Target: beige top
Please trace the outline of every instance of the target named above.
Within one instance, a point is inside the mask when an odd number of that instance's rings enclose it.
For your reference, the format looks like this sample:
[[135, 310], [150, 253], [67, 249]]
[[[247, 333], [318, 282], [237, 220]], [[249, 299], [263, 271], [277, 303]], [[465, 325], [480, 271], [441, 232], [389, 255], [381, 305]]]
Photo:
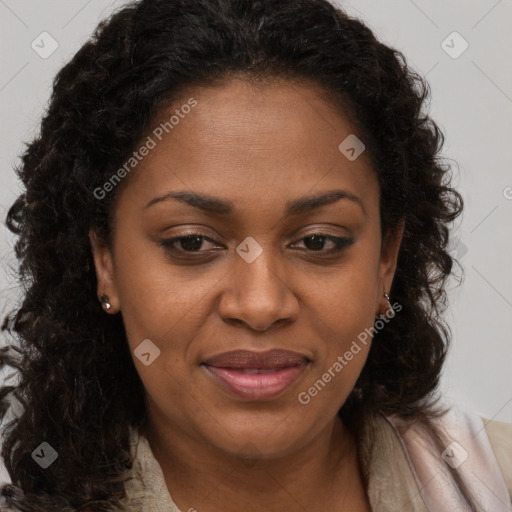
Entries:
[[[368, 482], [367, 492], [373, 512], [439, 512], [428, 499], [424, 490], [420, 491], [418, 476], [411, 465], [411, 454], [415, 454], [411, 444], [409, 453], [393, 423], [387, 418], [381, 415], [377, 415], [365, 425], [364, 431], [358, 437], [358, 451], [364, 476]], [[132, 445], [136, 458], [132, 471], [133, 477], [126, 485], [127, 496], [126, 510], [135, 512], [191, 512], [193, 508], [181, 511], [172, 500], [166, 485], [161, 468], [153, 454], [147, 438], [132, 429]], [[494, 512], [510, 512], [512, 499], [512, 424], [483, 419], [487, 435], [485, 439], [489, 452], [485, 456], [496, 469], [496, 474], [500, 474], [495, 489], [501, 485], [501, 496], [493, 487], [492, 482], [484, 482], [489, 472], [489, 464], [483, 464], [485, 470], [477, 481], [482, 482], [490, 498], [483, 510]], [[445, 464], [442, 458], [438, 456], [439, 464]], [[464, 447], [472, 454], [467, 442]], [[464, 508], [449, 508], [462, 512]], [[481, 425], [482, 420], [475, 415]], [[455, 421], [447, 417], [446, 421]], [[473, 462], [479, 461], [473, 456]], [[426, 503], [430, 504], [428, 509]]]
[[[466, 508], [459, 505], [451, 478], [446, 472], [446, 464], [436, 451], [432, 451], [425, 440], [427, 436], [419, 429], [412, 428], [405, 432], [400, 431], [400, 418], [377, 415], [369, 420], [357, 437], [358, 451], [363, 476], [368, 483], [367, 492], [373, 512], [465, 512]], [[478, 512], [512, 512], [512, 424], [488, 420], [475, 414], [459, 414], [451, 412], [439, 422], [453, 439], [460, 441], [467, 452], [467, 458], [457, 470], [472, 490], [476, 492], [481, 501]], [[195, 512], [193, 507], [180, 511], [169, 494], [160, 465], [154, 456], [148, 441], [139, 431], [131, 428], [131, 447], [134, 457], [134, 463], [125, 486], [127, 496], [123, 504], [126, 512]], [[0, 477], [0, 482], [11, 481], [6, 475]], [[457, 455], [455, 448], [449, 455]], [[200, 503], [195, 507], [200, 511]]]

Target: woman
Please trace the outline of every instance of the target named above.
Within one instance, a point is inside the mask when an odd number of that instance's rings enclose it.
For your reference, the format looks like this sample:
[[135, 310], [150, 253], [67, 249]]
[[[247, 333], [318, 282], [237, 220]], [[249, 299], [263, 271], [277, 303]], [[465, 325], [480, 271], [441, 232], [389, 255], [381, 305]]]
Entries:
[[40, 135], [28, 146], [18, 172], [26, 190], [8, 211], [7, 226], [19, 236], [16, 250], [26, 291], [22, 305], [3, 324], [21, 343], [1, 352], [1, 362], [20, 371], [19, 384], [2, 388], [2, 417], [10, 399], [19, 409], [5, 429], [2, 454], [12, 483], [1, 488], [7, 508], [36, 511], [142, 510], [153, 511], [372, 511], [509, 510], [511, 491], [511, 426], [441, 405], [436, 389], [449, 343], [448, 329], [438, 315], [447, 307], [444, 286], [455, 262], [446, 250], [450, 223], [462, 212], [462, 197], [449, 184], [449, 167], [440, 161], [443, 134], [423, 110], [429, 86], [408, 68], [402, 54], [379, 42], [365, 25], [324, 0], [142, 0], [125, 7], [99, 26], [94, 36], [58, 74]]

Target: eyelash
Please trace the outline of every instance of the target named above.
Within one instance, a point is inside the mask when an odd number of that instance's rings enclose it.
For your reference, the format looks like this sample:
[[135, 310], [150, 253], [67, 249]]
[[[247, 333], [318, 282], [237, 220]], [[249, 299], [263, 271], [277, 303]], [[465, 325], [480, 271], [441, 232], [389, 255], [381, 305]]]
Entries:
[[[341, 252], [349, 247], [354, 243], [354, 239], [333, 236], [318, 232], [310, 233], [310, 234], [298, 240], [301, 241], [315, 236], [327, 239], [335, 244], [335, 248], [327, 251], [323, 250], [318, 250], [318, 251], [306, 249], [307, 252], [316, 253], [323, 255], [327, 255], [336, 254]], [[196, 237], [202, 240], [208, 241], [212, 243], [217, 243], [212, 239], [198, 233], [189, 233], [180, 236], [162, 240], [158, 243], [171, 253], [179, 253], [189, 255], [201, 255], [201, 251], [187, 251], [182, 249], [178, 249], [173, 245], [178, 241], [193, 237]]]

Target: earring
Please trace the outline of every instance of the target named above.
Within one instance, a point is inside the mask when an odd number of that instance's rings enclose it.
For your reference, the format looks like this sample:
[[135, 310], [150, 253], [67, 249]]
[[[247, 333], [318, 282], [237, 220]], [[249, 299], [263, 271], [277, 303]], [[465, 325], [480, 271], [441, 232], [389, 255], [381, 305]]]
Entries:
[[104, 295], [101, 295], [100, 300], [105, 310], [109, 310], [111, 307], [111, 303], [110, 305], [108, 296]]
[[[384, 295], [387, 300], [390, 307], [393, 311], [393, 308], [390, 301], [390, 296], [385, 292], [384, 291]], [[380, 314], [376, 316], [376, 318], [381, 319], [385, 319], [386, 317], [386, 315], [384, 314]]]

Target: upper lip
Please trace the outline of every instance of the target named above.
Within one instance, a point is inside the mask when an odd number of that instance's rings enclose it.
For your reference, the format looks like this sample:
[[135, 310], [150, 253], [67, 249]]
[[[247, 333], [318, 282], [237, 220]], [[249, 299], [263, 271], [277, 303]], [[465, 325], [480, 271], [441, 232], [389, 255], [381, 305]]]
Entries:
[[251, 369], [256, 368], [265, 369], [290, 367], [304, 364], [310, 361], [306, 356], [292, 351], [281, 349], [273, 349], [265, 352], [258, 352], [247, 350], [238, 350], [222, 353], [214, 356], [206, 360], [204, 364], [221, 368], [230, 368]]

